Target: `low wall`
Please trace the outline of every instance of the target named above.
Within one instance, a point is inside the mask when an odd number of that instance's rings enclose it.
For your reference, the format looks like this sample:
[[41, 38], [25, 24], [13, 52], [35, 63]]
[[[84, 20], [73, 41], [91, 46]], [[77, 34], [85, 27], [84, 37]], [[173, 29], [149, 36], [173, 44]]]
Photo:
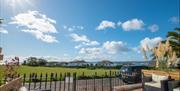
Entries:
[[[116, 86], [112, 89], [115, 89], [112, 91], [133, 91], [131, 90], [141, 89], [142, 87], [142, 83], [137, 83], [139, 84], [132, 84], [128, 85]], [[139, 91], [140, 90], [138, 90], [138, 91]]]
[[[12, 89], [15, 89], [15, 91], [17, 90], [18, 91], [21, 86], [22, 82], [21, 82], [21, 77], [17, 78], [7, 83], [8, 83], [0, 86], [0, 91], [11, 91]], [[14, 90], [13, 90], [14, 91]]]
[[153, 73], [156, 74], [166, 76], [172, 76], [170, 77], [176, 80], [179, 80], [180, 76], [180, 75], [178, 71], [174, 72], [170, 71], [169, 72], [156, 70], [143, 70], [141, 71], [145, 74], [143, 75], [152, 75]]

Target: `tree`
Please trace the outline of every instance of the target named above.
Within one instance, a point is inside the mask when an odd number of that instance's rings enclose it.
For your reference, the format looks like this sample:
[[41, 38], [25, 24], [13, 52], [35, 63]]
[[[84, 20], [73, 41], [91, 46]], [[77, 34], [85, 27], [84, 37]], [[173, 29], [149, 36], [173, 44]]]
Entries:
[[[151, 52], [152, 50], [152, 54], [149, 56], [153, 59], [150, 60], [156, 60], [156, 67], [159, 67], [159, 65], [170, 67], [174, 66], [177, 60], [180, 56], [180, 50], [179, 52], [180, 48], [180, 28], [175, 28], [175, 30], [173, 31], [171, 31], [167, 33], [167, 37], [166, 40], [161, 41], [159, 44], [159, 46], [157, 46], [150, 50]], [[147, 58], [146, 53], [146, 51], [143, 51], [143, 53], [145, 56], [145, 58]]]
[[45, 66], [47, 64], [47, 60], [40, 58], [38, 61], [38, 65], [41, 66]]
[[26, 65], [27, 63], [25, 59], [22, 64], [22, 65]]
[[168, 32], [167, 34], [167, 38], [169, 38], [170, 44], [171, 47], [172, 45], [172, 50], [176, 52], [176, 55], [179, 59], [180, 55], [180, 28], [175, 28], [175, 30], [173, 31]]
[[38, 66], [38, 59], [35, 57], [29, 57], [27, 60], [27, 65], [30, 66]]

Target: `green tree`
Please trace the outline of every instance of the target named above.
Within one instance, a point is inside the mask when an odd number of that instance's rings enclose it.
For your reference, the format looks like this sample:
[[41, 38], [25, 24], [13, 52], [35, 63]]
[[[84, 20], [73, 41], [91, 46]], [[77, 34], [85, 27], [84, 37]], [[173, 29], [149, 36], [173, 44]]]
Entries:
[[39, 64], [38, 63], [38, 59], [35, 57], [29, 57], [27, 60], [27, 65], [30, 66], [38, 66]]
[[38, 61], [38, 65], [41, 66], [45, 66], [47, 64], [47, 60], [40, 58]]
[[170, 42], [171, 47], [172, 45], [172, 50], [176, 52], [176, 55], [179, 59], [180, 55], [180, 28], [175, 28], [174, 31], [171, 31], [167, 33], [167, 38], [169, 38]]

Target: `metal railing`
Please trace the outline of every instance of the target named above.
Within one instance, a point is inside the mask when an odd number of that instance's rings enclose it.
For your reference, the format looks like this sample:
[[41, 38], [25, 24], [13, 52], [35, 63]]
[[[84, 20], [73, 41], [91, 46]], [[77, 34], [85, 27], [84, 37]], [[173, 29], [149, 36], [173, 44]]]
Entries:
[[28, 90], [29, 91], [46, 91], [44, 90], [51, 91], [113, 91], [113, 88], [116, 86], [120, 86], [128, 84], [123, 82], [125, 82], [124, 79], [126, 80], [126, 78], [132, 80], [130, 81], [134, 81], [138, 80], [139, 77], [137, 77], [136, 73], [123, 73], [112, 71], [108, 71], [110, 72], [106, 72], [102, 75], [98, 75], [97, 72], [92, 73], [92, 75], [88, 75], [84, 73], [86, 72], [82, 72], [82, 74], [72, 73], [50, 73], [42, 74], [34, 73], [20, 75], [22, 76], [22, 85], [26, 87]]
[[125, 84], [119, 77], [120, 73], [118, 72], [112, 72], [110, 71], [109, 73], [105, 72], [103, 76], [98, 76], [96, 71], [92, 76], [86, 76], [86, 75], [83, 71], [81, 75], [77, 75], [76, 73], [63, 73], [65, 74], [60, 73], [42, 74], [32, 73], [28, 75], [24, 74], [23, 79], [23, 86], [25, 86], [30, 91], [43, 90], [60, 91], [113, 91], [113, 87], [116, 86], [124, 85]]

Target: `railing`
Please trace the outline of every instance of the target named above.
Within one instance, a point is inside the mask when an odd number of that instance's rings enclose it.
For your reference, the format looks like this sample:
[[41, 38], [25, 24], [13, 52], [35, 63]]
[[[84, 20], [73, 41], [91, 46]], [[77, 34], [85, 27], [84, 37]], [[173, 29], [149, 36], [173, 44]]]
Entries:
[[126, 77], [124, 78], [129, 77], [126, 79], [132, 79], [130, 80], [134, 81], [138, 80], [139, 77], [137, 77], [136, 73], [123, 73], [112, 71], [114, 72], [110, 71], [109, 72], [105, 72], [104, 75], [97, 75], [97, 72], [93, 73], [93, 75], [86, 75], [83, 71], [81, 75], [80, 74], [72, 73], [63, 73], [65, 74], [59, 73], [41, 74], [33, 73], [21, 75], [22, 77], [22, 85], [26, 87], [28, 90], [29, 91], [46, 91], [44, 90], [53, 91], [113, 91], [113, 89], [115, 86], [119, 86], [126, 85], [126, 83], [124, 83], [124, 79], [121, 78]]
[[124, 85], [125, 84], [119, 77], [120, 73], [116, 72], [112, 72], [110, 71], [109, 73], [105, 72], [103, 76], [98, 76], [96, 72], [91, 76], [85, 76], [87, 75], [83, 73], [85, 72], [82, 72], [82, 75], [78, 75], [75, 73], [70, 73], [60, 74], [62, 73], [41, 74], [32, 73], [28, 75], [24, 74], [23, 79], [23, 86], [25, 86], [29, 91], [32, 90], [38, 91], [39, 89], [44, 90], [48, 90], [48, 89], [52, 91], [113, 91], [113, 87], [116, 86]]

